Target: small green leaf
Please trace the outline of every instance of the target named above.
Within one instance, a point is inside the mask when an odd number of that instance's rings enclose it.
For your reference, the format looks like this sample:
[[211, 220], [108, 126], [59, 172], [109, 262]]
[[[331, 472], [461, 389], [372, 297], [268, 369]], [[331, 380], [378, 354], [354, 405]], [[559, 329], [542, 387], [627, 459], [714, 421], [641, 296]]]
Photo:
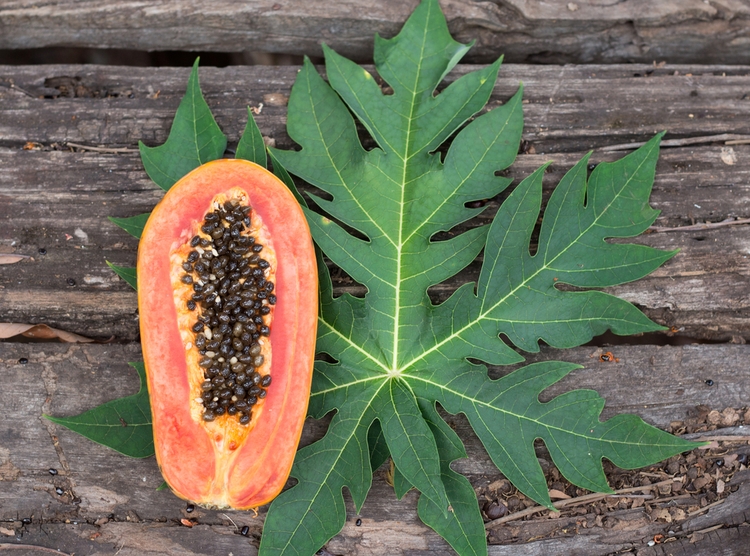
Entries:
[[267, 165], [266, 147], [261, 133], [253, 117], [252, 110], [248, 107], [248, 120], [236, 150], [236, 158], [248, 160], [257, 164], [265, 168]]
[[140, 391], [133, 395], [108, 402], [79, 415], [71, 417], [56, 417], [44, 415], [50, 421], [62, 425], [79, 434], [128, 456], [136, 458], [144, 458], [154, 455], [151, 414], [146, 383], [145, 367], [142, 362], [130, 363], [138, 373], [140, 381]]
[[122, 218], [112, 217], [108, 217], [110, 221], [117, 225], [124, 230], [136, 238], [140, 239], [142, 232], [151, 213], [145, 213], [130, 217]]
[[130, 285], [133, 289], [137, 290], [137, 273], [135, 267], [124, 267], [118, 266], [106, 261], [106, 264], [122, 279]]
[[167, 140], [163, 145], [156, 147], [148, 147], [142, 143], [138, 143], [144, 168], [151, 179], [162, 189], [167, 190], [182, 177], [202, 164], [222, 157], [226, 148], [227, 140], [219, 128], [201, 92], [198, 79], [198, 59], [196, 59], [188, 81], [187, 91], [178, 108]]

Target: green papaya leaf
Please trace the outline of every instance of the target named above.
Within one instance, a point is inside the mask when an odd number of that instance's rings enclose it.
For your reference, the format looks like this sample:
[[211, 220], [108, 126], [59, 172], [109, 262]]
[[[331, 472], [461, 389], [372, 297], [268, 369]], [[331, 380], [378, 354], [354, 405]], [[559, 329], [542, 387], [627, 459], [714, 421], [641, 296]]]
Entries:
[[[603, 422], [599, 418], [604, 402], [594, 391], [573, 390], [542, 404], [539, 394], [577, 367], [568, 363], [548, 362], [526, 366], [498, 380], [489, 380], [485, 364], [506, 365], [524, 361], [521, 352], [537, 352], [541, 341], [556, 347], [576, 347], [607, 330], [626, 335], [662, 329], [630, 304], [596, 289], [642, 278], [675, 254], [637, 245], [609, 242], [642, 233], [658, 215], [649, 205], [660, 136], [618, 162], [600, 165], [587, 177], [587, 156], [564, 176], [546, 207], [536, 250], [530, 242], [542, 209], [542, 168], [516, 186], [489, 226], [456, 228], [483, 210], [468, 208], [470, 202], [494, 197], [510, 184], [496, 174], [513, 163], [523, 129], [521, 91], [491, 111], [482, 111], [494, 86], [500, 62], [467, 74], [440, 90], [442, 80], [469, 48], [452, 40], [437, 0], [423, 0], [395, 38], [376, 38], [374, 59], [378, 75], [392, 91], [384, 92], [375, 76], [324, 46], [328, 84], [306, 59], [290, 96], [287, 128], [299, 151], [270, 150], [273, 157], [290, 172], [327, 194], [308, 194], [320, 210], [305, 209], [314, 238], [327, 257], [367, 289], [364, 297], [333, 296], [328, 274], [322, 270], [318, 350], [328, 358], [317, 362], [309, 408], [314, 418], [336, 411], [325, 438], [300, 450], [291, 474], [299, 481], [270, 505], [259, 554], [313, 554], [345, 524], [343, 489], [348, 488], [358, 510], [370, 488], [372, 467], [390, 454], [397, 468], [393, 478], [399, 495], [413, 486], [420, 492], [419, 515], [461, 554], [486, 554], [483, 525], [471, 484], [449, 468], [452, 461], [466, 455], [461, 443], [435, 410], [436, 402], [451, 413], [464, 413], [499, 469], [527, 496], [551, 508], [545, 480], [534, 451], [534, 439], [542, 439], [564, 477], [590, 490], [609, 491], [602, 467], [603, 457], [624, 468], [642, 467], [696, 446], [652, 427], [633, 415], [620, 415]], [[479, 281], [462, 286], [446, 301], [435, 306], [426, 291], [463, 270], [484, 249]], [[369, 151], [360, 143], [357, 120], [376, 143]]]
[[226, 148], [227, 140], [219, 128], [201, 92], [198, 79], [198, 59], [196, 59], [188, 81], [187, 91], [178, 108], [167, 141], [158, 147], [149, 147], [139, 141], [139, 148], [144, 168], [151, 179], [162, 189], [167, 190], [182, 177], [202, 164], [222, 157]]
[[142, 233], [146, 223], [151, 213], [145, 213], [134, 216], [124, 218], [108, 217], [110, 221], [114, 223], [133, 236], [140, 239]]
[[251, 109], [248, 106], [248, 119], [247, 123], [236, 150], [236, 158], [248, 160], [257, 164], [265, 168], [267, 164], [266, 146], [261, 133], [254, 119]]
[[89, 439], [109, 447], [125, 455], [136, 458], [144, 458], [154, 455], [151, 414], [146, 383], [145, 366], [140, 362], [134, 362], [129, 364], [136, 369], [140, 380], [140, 389], [137, 394], [114, 400], [76, 416], [68, 417], [56, 417], [44, 415], [46, 419], [64, 426]]
[[124, 267], [118, 266], [106, 261], [106, 263], [117, 275], [131, 286], [135, 290], [137, 290], [137, 275], [135, 267]]

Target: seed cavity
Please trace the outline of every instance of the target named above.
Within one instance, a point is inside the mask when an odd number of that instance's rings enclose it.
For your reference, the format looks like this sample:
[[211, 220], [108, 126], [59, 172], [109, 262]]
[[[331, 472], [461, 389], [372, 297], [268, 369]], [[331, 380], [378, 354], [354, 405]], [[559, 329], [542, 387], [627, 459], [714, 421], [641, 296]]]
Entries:
[[193, 400], [202, 407], [202, 419], [207, 422], [213, 421], [225, 414], [237, 419], [244, 426], [251, 422], [253, 406], [266, 396], [271, 380], [271, 375], [261, 375], [259, 371], [264, 362], [260, 341], [261, 337], [269, 335], [271, 306], [276, 303], [276, 296], [271, 294], [275, 285], [266, 279], [270, 263], [258, 255], [264, 248], [249, 232], [251, 208], [233, 200], [229, 200], [223, 204], [215, 203], [214, 208], [206, 214], [200, 228], [201, 232], [188, 240], [191, 248], [181, 266], [180, 282], [192, 286], [193, 292], [186, 305], [193, 318], [191, 328], [194, 334], [192, 344], [199, 354], [198, 363], [203, 372], [204, 381], [201, 385], [200, 396]]

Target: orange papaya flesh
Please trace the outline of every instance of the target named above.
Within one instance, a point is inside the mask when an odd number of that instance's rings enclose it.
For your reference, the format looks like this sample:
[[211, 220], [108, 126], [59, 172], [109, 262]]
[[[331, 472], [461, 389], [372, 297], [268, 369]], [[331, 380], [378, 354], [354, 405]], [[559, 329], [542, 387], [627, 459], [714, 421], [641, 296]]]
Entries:
[[[288, 478], [307, 410], [315, 346], [318, 293], [316, 261], [309, 229], [301, 208], [287, 187], [264, 168], [244, 160], [217, 160], [197, 168], [174, 185], [155, 208], [144, 229], [138, 249], [138, 296], [141, 338], [151, 404], [156, 457], [165, 480], [178, 496], [208, 508], [253, 508], [271, 501], [280, 491]], [[235, 330], [240, 293], [252, 279], [256, 280], [249, 289], [267, 294], [246, 314], [262, 319], [240, 327], [247, 342], [230, 347], [206, 349], [207, 342], [227, 337], [240, 338], [225, 327], [213, 335], [218, 315], [236, 320], [221, 323]], [[233, 226], [234, 240], [241, 239], [251, 246], [262, 246], [257, 254], [251, 247], [242, 257], [255, 278], [211, 266], [211, 260], [232, 255], [225, 249]], [[210, 214], [249, 218], [241, 226], [218, 217], [221, 227], [226, 229], [218, 252], [205, 217]], [[223, 300], [199, 295], [208, 284], [214, 284], [214, 297], [228, 277], [230, 284]], [[213, 386], [218, 379], [208, 376], [229, 372], [224, 379], [235, 384]], [[234, 382], [238, 373], [254, 383], [255, 389]], [[229, 415], [229, 406], [243, 405], [248, 406]], [[208, 408], [222, 402], [222, 410]], [[241, 387], [239, 400], [235, 388]]]

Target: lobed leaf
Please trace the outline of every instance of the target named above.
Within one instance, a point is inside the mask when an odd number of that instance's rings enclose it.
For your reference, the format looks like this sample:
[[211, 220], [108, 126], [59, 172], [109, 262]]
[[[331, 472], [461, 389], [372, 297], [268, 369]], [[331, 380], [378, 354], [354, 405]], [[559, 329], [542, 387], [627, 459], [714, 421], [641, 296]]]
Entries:
[[451, 413], [465, 413], [497, 468], [522, 492], [536, 501], [552, 508], [544, 476], [535, 454], [533, 443], [536, 438], [543, 440], [560, 472], [572, 483], [592, 491], [611, 492], [602, 469], [602, 458], [606, 458], [621, 467], [630, 469], [644, 466], [660, 461], [680, 452], [694, 448], [697, 444], [668, 434], [645, 423], [635, 415], [620, 415], [603, 422], [598, 420], [605, 401], [593, 390], [574, 390], [561, 395], [546, 403], [539, 402], [538, 397], [541, 392], [578, 367], [574, 364], [551, 361], [528, 365], [496, 381], [491, 380], [475, 366], [465, 362], [459, 372], [455, 369], [437, 369], [431, 373], [413, 373], [408, 381], [419, 395], [437, 401]]
[[419, 402], [423, 415], [433, 433], [440, 455], [441, 478], [444, 484], [450, 505], [447, 515], [427, 497], [421, 496], [418, 505], [418, 514], [421, 520], [444, 538], [460, 555], [487, 555], [486, 534], [475, 491], [468, 479], [452, 470], [450, 465], [453, 460], [467, 457], [463, 444], [451, 427], [439, 416], [432, 401], [422, 398]]
[[435, 439], [420, 411], [413, 393], [403, 381], [392, 379], [385, 382], [379, 399], [374, 399], [372, 403], [376, 410], [383, 434], [395, 464], [406, 481], [417, 488], [447, 517], [448, 500], [440, 475], [440, 460]]
[[[468, 48], [452, 40], [436, 0], [423, 0], [395, 38], [375, 40], [375, 60], [378, 78], [324, 46], [328, 84], [307, 59], [293, 87], [289, 103], [288, 130], [299, 151], [270, 150], [287, 170], [323, 191], [325, 196], [310, 194], [315, 207], [306, 211], [314, 239], [328, 258], [367, 288], [364, 298], [332, 295], [329, 276], [322, 265], [318, 350], [331, 358], [316, 363], [309, 413], [316, 418], [337, 411], [325, 438], [301, 451], [292, 473], [300, 482], [270, 507], [261, 552], [312, 554], [345, 523], [341, 488], [348, 487], [358, 508], [370, 484], [370, 469], [391, 454], [395, 464], [394, 485], [399, 496], [413, 486], [420, 490], [419, 515], [461, 554], [486, 554], [483, 526], [471, 484], [450, 469], [450, 462], [465, 455], [462, 445], [435, 410], [436, 401], [451, 413], [464, 412], [496, 465], [519, 489], [539, 503], [552, 506], [534, 450], [534, 439], [543, 439], [563, 475], [583, 488], [609, 492], [601, 464], [604, 457], [623, 467], [645, 466], [695, 446], [655, 429], [633, 415], [598, 420], [604, 402], [594, 391], [574, 390], [542, 404], [539, 393], [576, 368], [568, 363], [550, 362], [529, 365], [495, 382], [487, 377], [486, 366], [470, 363], [469, 359], [499, 365], [524, 361], [518, 350], [538, 352], [540, 340], [557, 347], [576, 347], [608, 329], [622, 335], [661, 329], [630, 304], [596, 289], [644, 277], [675, 254], [608, 240], [641, 234], [659, 214], [648, 206], [660, 136], [618, 162], [600, 165], [587, 177], [588, 156], [566, 174], [547, 204], [536, 250], [530, 241], [541, 212], [543, 167], [521, 182], [502, 204], [491, 224], [457, 232], [455, 227], [480, 212], [466, 203], [496, 196], [510, 184], [496, 174], [514, 161], [522, 129], [521, 90], [500, 106], [480, 114], [494, 86], [500, 62], [468, 74], [439, 91], [439, 84]], [[445, 303], [433, 305], [426, 290], [460, 272], [484, 249], [479, 282], [462, 286]], [[367, 151], [360, 142], [355, 117], [376, 144]], [[320, 515], [325, 504], [335, 508], [333, 517]]]
[[347, 404], [333, 418], [326, 434], [322, 439], [300, 450], [296, 457], [292, 473], [298, 480], [297, 484], [284, 492], [275, 499], [266, 517], [260, 548], [260, 554], [313, 554], [344, 526], [346, 515], [342, 489], [348, 487], [357, 508], [361, 508], [372, 481], [368, 437], [375, 415], [371, 408], [373, 400], [379, 396], [384, 384], [375, 385], [361, 385], [350, 390]]
[[[499, 209], [489, 232], [476, 297], [465, 289], [460, 290], [436, 311], [434, 334], [439, 339], [432, 350], [456, 344], [455, 339], [464, 338], [464, 357], [473, 356], [468, 351], [472, 343], [497, 342], [498, 334], [503, 333], [519, 348], [532, 352], [538, 351], [538, 340], [560, 348], [580, 345], [608, 329], [617, 334], [631, 334], [662, 329], [627, 302], [599, 291], [561, 291], [557, 286], [562, 283], [578, 286], [609, 286], [645, 276], [675, 254], [639, 245], [608, 243], [608, 237], [626, 237], [643, 232], [659, 214], [647, 205], [654, 174], [660, 135], [641, 148], [621, 160], [594, 171], [588, 185], [585, 178], [586, 158], [569, 171], [553, 194], [544, 217], [538, 249], [533, 256], [530, 252], [531, 233], [540, 213], [543, 167], [522, 181]], [[454, 325], [455, 321], [463, 321], [461, 328]]]

